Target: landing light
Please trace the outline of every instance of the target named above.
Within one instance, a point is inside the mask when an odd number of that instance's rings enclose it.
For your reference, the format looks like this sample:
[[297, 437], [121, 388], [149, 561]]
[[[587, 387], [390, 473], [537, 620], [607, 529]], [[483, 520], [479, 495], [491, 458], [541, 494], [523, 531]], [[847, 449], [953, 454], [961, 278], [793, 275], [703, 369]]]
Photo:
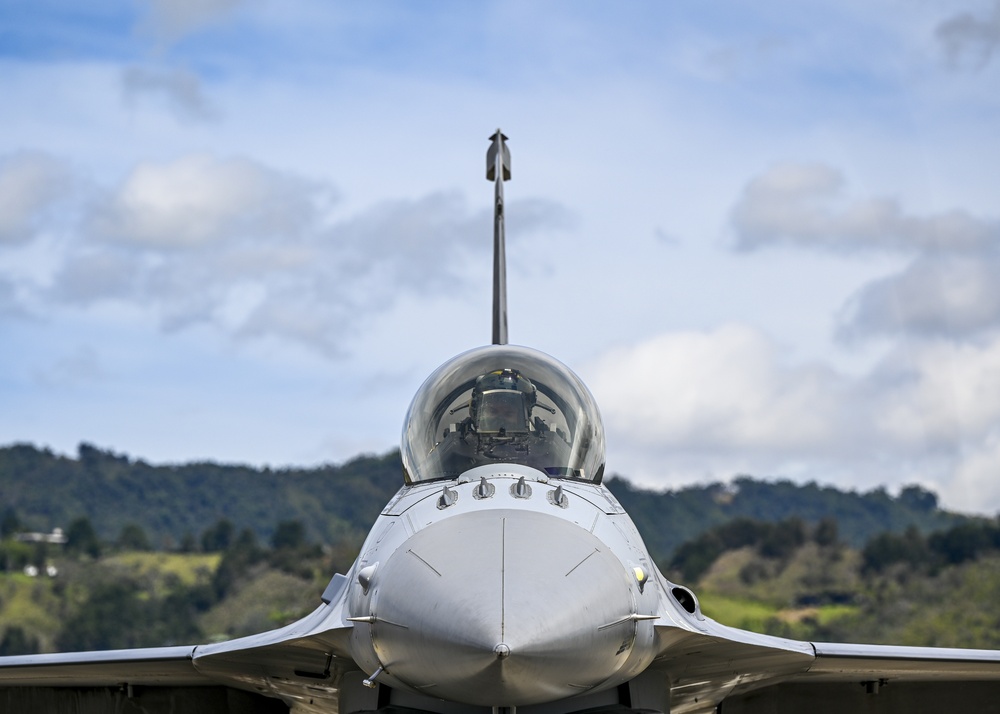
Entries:
[[643, 568], [639, 566], [635, 566], [633, 569], [633, 573], [637, 583], [639, 586], [640, 592], [643, 592], [645, 584], [646, 584], [648, 577], [646, 573]]

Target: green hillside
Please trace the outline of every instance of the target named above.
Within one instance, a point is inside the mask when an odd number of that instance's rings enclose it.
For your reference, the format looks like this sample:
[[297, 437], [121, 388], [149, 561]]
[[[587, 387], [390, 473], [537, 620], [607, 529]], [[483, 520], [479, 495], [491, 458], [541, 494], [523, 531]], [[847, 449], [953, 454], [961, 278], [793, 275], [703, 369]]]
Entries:
[[157, 466], [82, 444], [75, 460], [21, 443], [0, 449], [0, 505], [13, 511], [26, 529], [43, 530], [66, 528], [75, 518], [88, 517], [101, 539], [112, 540], [130, 523], [139, 523], [155, 548], [168, 550], [177, 548], [183, 540], [223, 517], [240, 528], [249, 527], [263, 540], [269, 539], [278, 522], [296, 520], [304, 524], [310, 539], [330, 543], [361, 539], [391, 495], [403, 484], [398, 453], [359, 457], [339, 466], [328, 465], [309, 469], [257, 469], [244, 466], [201, 463]]
[[767, 481], [741, 476], [728, 485], [720, 483], [685, 487], [677, 490], [652, 491], [635, 487], [624, 478], [614, 477], [606, 483], [636, 523], [648, 546], [658, 560], [669, 558], [682, 543], [716, 526], [738, 518], [746, 518], [763, 522], [778, 522], [795, 516], [808, 524], [816, 524], [826, 517], [836, 521], [845, 540], [854, 547], [859, 547], [875, 534], [885, 531], [902, 532], [912, 526], [924, 533], [945, 529], [974, 519], [939, 509], [936, 494], [917, 486], [906, 486], [896, 498], [881, 487], [862, 493], [809, 483], [801, 485], [785, 480]]
[[[1000, 648], [1000, 521], [961, 525], [925, 536], [913, 529], [901, 535], [877, 534], [859, 550], [825, 536], [820, 544], [808, 530], [800, 542], [784, 541], [786, 548], [774, 553], [765, 539], [727, 547], [688, 584], [696, 590], [705, 614], [726, 624], [763, 633], [808, 640], [953, 647]], [[689, 556], [700, 553], [695, 540], [690, 542], [676, 552], [671, 576], [679, 578]], [[725, 526], [704, 533], [696, 541], [726, 540]], [[767, 533], [769, 524], [756, 523], [760, 533]]]
[[142, 647], [204, 642], [251, 634], [287, 624], [316, 607], [330, 574], [340, 567], [315, 548], [279, 551], [236, 544], [223, 553], [116, 552], [96, 558], [59, 552], [45, 559], [55, 570], [52, 576], [43, 571], [33, 577], [21, 571], [0, 572], [0, 655], [41, 652]]
[[[249, 527], [262, 542], [268, 541], [279, 522], [296, 521], [304, 525], [308, 540], [340, 546], [358, 545], [386, 502], [403, 483], [398, 450], [378, 456], [360, 456], [341, 465], [325, 465], [312, 468], [265, 469], [210, 463], [154, 465], [82, 443], [75, 459], [29, 445], [19, 444], [0, 448], [0, 508], [18, 519], [24, 530], [66, 529], [76, 519], [87, 517], [101, 540], [114, 541], [129, 524], [139, 524], [154, 549], [177, 550], [219, 519], [226, 519], [239, 530]], [[664, 491], [644, 490], [617, 476], [607, 482], [637, 524], [656, 560], [667, 561], [682, 543], [719, 524], [741, 517], [773, 523], [794, 516], [813, 524], [825, 517], [834, 517], [851, 546], [858, 547], [881, 531], [902, 532], [911, 525], [924, 533], [948, 528], [970, 519], [940, 509], [935, 494], [911, 485], [894, 498], [883, 489], [860, 493], [786, 481], [769, 482], [741, 476], [730, 485], [709, 484]]]

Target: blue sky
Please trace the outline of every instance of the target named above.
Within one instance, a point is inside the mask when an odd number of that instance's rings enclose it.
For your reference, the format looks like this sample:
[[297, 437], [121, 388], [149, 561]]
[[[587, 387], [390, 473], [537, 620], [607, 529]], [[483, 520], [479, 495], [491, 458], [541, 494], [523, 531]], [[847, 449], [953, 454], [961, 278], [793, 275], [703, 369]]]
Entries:
[[938, 492], [948, 507], [991, 514], [1000, 510], [1000, 212], [1000, 140], [1000, 3], [976, 1], [762, 3], [292, 2], [201, 0], [69, 3], [17, 1], [0, 11], [0, 444], [26, 441], [72, 455], [81, 440], [158, 463], [201, 459], [281, 466], [335, 461], [395, 447], [406, 406], [424, 377], [451, 355], [489, 341], [490, 188], [483, 175], [487, 137], [500, 125], [510, 138], [514, 178], [508, 185], [511, 341], [542, 349], [570, 365], [589, 384], [604, 411], [611, 469], [648, 486], [666, 487], [749, 474], [867, 489], [918, 482]]

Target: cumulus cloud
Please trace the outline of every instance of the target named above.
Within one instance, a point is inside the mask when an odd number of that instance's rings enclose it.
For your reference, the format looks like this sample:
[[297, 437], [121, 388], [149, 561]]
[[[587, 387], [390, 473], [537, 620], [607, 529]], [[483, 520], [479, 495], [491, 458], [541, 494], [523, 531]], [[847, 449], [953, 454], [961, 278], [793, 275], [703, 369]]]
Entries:
[[607, 353], [592, 368], [591, 384], [608, 422], [635, 443], [706, 452], [720, 448], [754, 451], [781, 449], [790, 451], [824, 449], [845, 431], [843, 379], [823, 365], [785, 365], [777, 346], [760, 333], [748, 327], [732, 325], [709, 332], [668, 333], [646, 342]]
[[[328, 183], [286, 173], [246, 159], [193, 155], [166, 162], [146, 162], [137, 166], [121, 183], [93, 197], [78, 224], [64, 236], [65, 253], [50, 280], [34, 282], [35, 302], [86, 309], [96, 304], [121, 304], [148, 311], [168, 331], [206, 323], [236, 338], [274, 338], [292, 341], [331, 356], [340, 355], [368, 318], [390, 308], [406, 296], [451, 293], [465, 282], [468, 262], [489, 253], [489, 211], [468, 209], [460, 193], [435, 193], [417, 199], [386, 201], [343, 216], [336, 190]], [[567, 226], [572, 218], [560, 204], [530, 199], [518, 207], [518, 230], [514, 240]], [[13, 305], [16, 295], [12, 287], [0, 296]]]
[[848, 301], [839, 319], [838, 337], [849, 340], [879, 335], [920, 335], [930, 337], [960, 338], [992, 329], [1000, 324], [1000, 256], [992, 253], [981, 257], [940, 255], [918, 257], [899, 273], [871, 282], [864, 286]]
[[893, 350], [867, 380], [870, 389], [876, 389], [879, 395], [879, 408], [872, 420], [873, 429], [888, 442], [910, 449], [916, 447], [929, 451], [954, 450], [959, 458], [968, 447], [978, 448], [994, 436], [1000, 422], [1000, 339], [995, 338], [978, 344], [960, 344], [937, 341], [917, 344], [904, 343]]
[[441, 284], [457, 278], [453, 270], [460, 261], [455, 259], [468, 254], [469, 249], [482, 246], [469, 241], [470, 236], [486, 234], [486, 214], [475, 216], [469, 214], [460, 195], [453, 193], [436, 193], [416, 200], [401, 200], [384, 202], [335, 226], [330, 235], [342, 249], [341, 264], [346, 273], [355, 274], [376, 269], [382, 271], [387, 280], [409, 285]]
[[973, 344], [959, 345], [938, 341], [900, 344], [866, 374], [848, 375], [822, 365], [791, 360], [777, 344], [751, 327], [732, 325], [710, 331], [669, 333], [632, 346], [614, 349], [587, 366], [588, 380], [601, 406], [610, 439], [622, 449], [627, 472], [647, 481], [685, 483], [695, 478], [727, 479], [740, 473], [804, 477], [864, 487], [876, 483], [920, 482], [946, 495], [948, 506], [981, 510], [976, 494], [993, 488], [1000, 432], [1000, 337]]
[[771, 245], [785, 245], [841, 251], [853, 251], [865, 249], [974, 251], [1000, 246], [1000, 222], [980, 219], [960, 209], [926, 216], [908, 215], [895, 199], [882, 197], [849, 200], [844, 194], [845, 180], [841, 173], [823, 164], [782, 164], [772, 167], [749, 182], [732, 211], [731, 220], [736, 233], [736, 249], [752, 250]]
[[190, 249], [237, 239], [241, 241], [264, 238], [298, 236], [317, 219], [315, 202], [332, 198], [330, 189], [294, 176], [283, 174], [244, 158], [220, 159], [206, 155], [192, 155], [166, 164], [142, 163], [130, 175], [121, 187], [97, 206], [91, 219], [90, 232], [103, 239], [154, 249]]
[[146, 0], [147, 14], [140, 28], [151, 34], [163, 43], [170, 43], [203, 28], [217, 23], [234, 13], [239, 6], [246, 4], [246, 0]]
[[920, 216], [907, 213], [894, 198], [851, 198], [846, 195], [846, 183], [841, 173], [823, 164], [785, 164], [771, 168], [749, 181], [731, 213], [737, 250], [748, 251], [776, 245], [844, 253], [858, 253], [875, 250], [913, 256], [910, 263], [898, 273], [865, 284], [849, 299], [838, 317], [837, 337], [848, 341], [875, 336], [896, 335], [957, 338], [975, 335], [1000, 326], [1000, 285], [995, 277], [1000, 266], [1000, 221], [979, 217], [959, 209]]
[[[330, 185], [281, 172], [246, 159], [193, 155], [166, 163], [140, 163], [120, 185], [95, 202], [83, 226], [84, 240], [75, 247], [48, 292], [53, 299], [80, 306], [101, 301], [117, 301], [152, 309], [166, 329], [179, 329], [195, 323], [210, 323], [233, 334], [276, 334], [306, 341], [312, 347], [331, 351], [337, 324], [324, 323], [330, 336], [322, 340], [302, 330], [303, 315], [330, 316], [322, 300], [343, 298], [348, 290], [333, 274], [341, 264], [329, 227], [329, 212], [336, 204], [336, 192]], [[302, 295], [294, 309], [277, 310], [272, 304], [297, 291]]]
[[980, 70], [990, 63], [1000, 43], [1000, 2], [995, 2], [991, 10], [981, 17], [969, 12], [958, 13], [942, 21], [935, 29], [936, 38], [943, 48], [949, 66], [953, 68], [965, 68]]
[[[333, 224], [323, 231], [313, 261], [282, 277], [259, 301], [240, 326], [239, 335], [265, 336], [272, 333], [321, 347], [327, 353], [338, 354], [354, 331], [364, 324], [365, 317], [387, 309], [405, 296], [451, 294], [466, 284], [469, 261], [482, 265], [489, 248], [490, 213], [470, 211], [459, 193], [435, 193], [418, 199], [384, 202]], [[526, 212], [516, 202], [511, 210], [521, 213], [515, 240], [564, 227], [569, 219], [566, 209], [548, 201], [529, 201]]]
[[133, 66], [125, 69], [122, 74], [122, 91], [127, 102], [137, 102], [147, 98], [155, 98], [164, 100], [168, 108], [182, 119], [207, 120], [217, 117], [218, 112], [205, 95], [199, 77], [193, 73], [182, 70], [165, 70], [151, 69]]
[[961, 505], [972, 511], [981, 511], [984, 504], [994, 504], [1000, 502], [1000, 430], [996, 430], [974, 448], [970, 449], [961, 461], [955, 471], [954, 478], [948, 485], [950, 491], [949, 496], [957, 505]]
[[51, 209], [71, 188], [70, 173], [63, 163], [45, 154], [37, 152], [20, 152], [0, 159], [0, 246], [28, 243], [43, 225]]
[[113, 298], [130, 299], [136, 292], [143, 268], [143, 262], [138, 255], [98, 248], [83, 248], [70, 253], [50, 289], [50, 296], [60, 301], [78, 304], [88, 304], [99, 300]]

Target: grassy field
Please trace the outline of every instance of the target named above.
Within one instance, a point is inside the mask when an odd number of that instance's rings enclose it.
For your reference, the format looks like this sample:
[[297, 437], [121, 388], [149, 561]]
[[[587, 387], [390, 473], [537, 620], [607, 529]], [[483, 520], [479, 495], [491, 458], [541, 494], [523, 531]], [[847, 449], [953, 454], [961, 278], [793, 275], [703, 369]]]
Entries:
[[43, 647], [51, 649], [56, 635], [61, 627], [61, 618], [66, 609], [65, 604], [59, 594], [58, 580], [46, 576], [30, 577], [21, 573], [14, 574], [0, 574], [0, 632], [10, 625], [17, 625], [36, 636]]
[[103, 582], [127, 580], [140, 582], [149, 594], [162, 595], [181, 585], [186, 586], [209, 582], [220, 560], [220, 554], [187, 554], [144, 552], [125, 552], [104, 557], [94, 561], [53, 558], [48, 561], [57, 568], [57, 574], [50, 577], [44, 573], [31, 577], [22, 572], [0, 573], [0, 637], [7, 628], [15, 626], [37, 639], [43, 652], [55, 650], [55, 639], [64, 625], [82, 606], [92, 588]]
[[175, 578], [182, 584], [188, 586], [207, 580], [217, 568], [221, 555], [217, 553], [190, 553], [146, 552], [126, 552], [102, 559], [102, 564], [112, 568], [119, 568], [131, 575], [140, 578], [152, 577], [159, 579]]
[[773, 631], [773, 622], [777, 621], [793, 627], [805, 623], [812, 623], [827, 625], [838, 619], [856, 614], [859, 609], [854, 605], [825, 605], [812, 607], [790, 608], [781, 608], [768, 603], [746, 598], [707, 592], [703, 592], [698, 594], [702, 609], [707, 616], [723, 624], [762, 633]]

